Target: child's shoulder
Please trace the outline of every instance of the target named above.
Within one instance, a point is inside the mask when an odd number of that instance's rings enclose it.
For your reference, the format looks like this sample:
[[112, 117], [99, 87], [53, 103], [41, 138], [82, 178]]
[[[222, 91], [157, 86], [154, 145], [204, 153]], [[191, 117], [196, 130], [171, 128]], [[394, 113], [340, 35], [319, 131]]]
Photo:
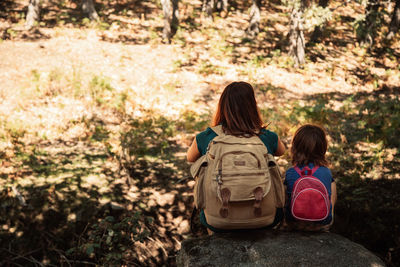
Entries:
[[330, 173], [330, 168], [326, 166], [319, 166], [318, 169], [324, 171], [329, 171]]
[[296, 171], [294, 168], [295, 167], [291, 167], [287, 169], [285, 173], [285, 175], [287, 179], [290, 178], [294, 179], [299, 177], [300, 176]]
[[286, 170], [286, 174], [288, 172], [296, 172], [294, 168], [294, 166], [290, 167]]
[[328, 167], [324, 166], [320, 166], [317, 171], [322, 174], [332, 177], [332, 175], [331, 171]]

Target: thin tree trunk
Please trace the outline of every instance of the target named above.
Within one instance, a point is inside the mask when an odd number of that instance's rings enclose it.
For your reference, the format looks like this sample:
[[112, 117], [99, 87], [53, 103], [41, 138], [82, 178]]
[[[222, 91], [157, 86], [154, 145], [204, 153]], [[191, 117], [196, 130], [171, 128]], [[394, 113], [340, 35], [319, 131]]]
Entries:
[[379, 0], [369, 0], [368, 3], [366, 10], [367, 14], [364, 24], [364, 31], [360, 39], [361, 44], [371, 46], [373, 45], [376, 33], [376, 23], [378, 15], [378, 11], [380, 6]]
[[35, 23], [39, 21], [40, 11], [40, 0], [30, 0], [29, 2], [27, 15], [26, 18], [26, 24], [25, 24], [28, 29], [31, 29], [35, 24]]
[[221, 17], [225, 18], [227, 16], [228, 10], [228, 0], [217, 0], [216, 8], [219, 13], [220, 11]]
[[396, 4], [394, 9], [391, 21], [389, 28], [389, 32], [387, 36], [387, 39], [392, 39], [399, 30], [400, 26], [400, 0], [396, 0]]
[[163, 39], [168, 41], [169, 44], [171, 41], [172, 36], [176, 33], [179, 21], [178, 20], [178, 0], [161, 0], [164, 16], [164, 24], [163, 35]]
[[203, 0], [202, 7], [202, 11], [205, 17], [206, 18], [212, 20], [213, 16], [212, 15], [214, 8], [215, 3], [214, 0]]
[[252, 5], [250, 13], [250, 22], [248, 27], [246, 31], [249, 36], [254, 37], [259, 33], [259, 27], [261, 15], [260, 12], [261, 4], [261, 0], [252, 0]]
[[[322, 32], [323, 32], [324, 25], [320, 25], [322, 26], [316, 26], [310, 38], [310, 41], [316, 43], [321, 41]], [[328, 5], [329, 0], [319, 0], [318, 5], [324, 8], [326, 8]]]
[[98, 20], [99, 18], [99, 17], [95, 9], [94, 5], [93, 0], [82, 0], [82, 11], [88, 16], [90, 20]]
[[295, 67], [299, 67], [305, 63], [305, 43], [303, 29], [303, 23], [302, 18], [304, 10], [304, 6], [302, 3], [298, 6], [295, 6], [292, 11], [290, 20], [289, 39], [289, 55], [292, 56], [295, 62]]

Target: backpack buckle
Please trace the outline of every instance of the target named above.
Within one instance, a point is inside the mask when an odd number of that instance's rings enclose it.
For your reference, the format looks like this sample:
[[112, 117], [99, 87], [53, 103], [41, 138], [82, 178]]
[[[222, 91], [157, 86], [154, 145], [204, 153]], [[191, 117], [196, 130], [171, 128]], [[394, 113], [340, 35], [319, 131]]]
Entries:
[[307, 167], [309, 166], [304, 167], [304, 168], [301, 172], [302, 177], [303, 176], [308, 175], [312, 175], [312, 170]]
[[216, 175], [216, 180], [219, 185], [222, 185], [222, 170], [219, 170], [217, 176]]

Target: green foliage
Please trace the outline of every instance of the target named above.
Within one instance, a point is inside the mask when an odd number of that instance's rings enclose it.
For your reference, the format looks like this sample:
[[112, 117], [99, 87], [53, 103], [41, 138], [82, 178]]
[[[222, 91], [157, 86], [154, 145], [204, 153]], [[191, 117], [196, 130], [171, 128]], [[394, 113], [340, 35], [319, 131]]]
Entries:
[[10, 28], [6, 30], [6, 32], [10, 37], [11, 39], [16, 37], [17, 35], [17, 33], [12, 29]]
[[192, 111], [187, 111], [181, 115], [181, 119], [177, 122], [177, 127], [180, 131], [184, 131], [190, 133], [196, 133], [202, 131], [206, 128], [209, 123], [210, 119], [210, 115], [208, 114], [198, 114]]
[[31, 70], [32, 82], [34, 89], [25, 89], [23, 97], [28, 99], [34, 97], [53, 97], [59, 95], [69, 96], [73, 95], [76, 99], [85, 98], [91, 102], [94, 106], [105, 106], [113, 108], [123, 113], [125, 108], [125, 104], [128, 98], [127, 90], [116, 91], [112, 86], [109, 78], [102, 75], [93, 75], [89, 81], [85, 81], [82, 74], [81, 68], [73, 66], [72, 73], [65, 74], [58, 68], [53, 69], [49, 72], [41, 72], [35, 69]]
[[178, 27], [176, 32], [172, 39], [173, 42], [183, 47], [186, 46], [187, 42], [184, 34], [184, 29], [182, 27]]
[[313, 4], [305, 11], [303, 16], [304, 22], [304, 29], [307, 31], [313, 31], [315, 27], [319, 26], [331, 20], [333, 16], [332, 12], [329, 7], [324, 8], [315, 4]]
[[369, 0], [366, 6], [366, 13], [359, 15], [355, 21], [353, 25], [357, 38], [361, 43], [371, 45], [375, 43], [377, 37], [385, 24], [385, 15], [387, 15], [386, 9], [381, 5], [380, 5], [379, 1]]
[[256, 67], [261, 67], [263, 66], [270, 61], [269, 57], [264, 56], [260, 55], [258, 55], [252, 59], [247, 63]]
[[95, 101], [96, 104], [100, 105], [104, 103], [105, 102], [104, 97], [105, 92], [108, 91], [112, 91], [113, 89], [109, 82], [106, 78], [95, 75], [90, 82], [88, 87], [91, 98]]
[[[139, 255], [132, 255], [131, 249], [135, 246], [135, 241], [143, 242], [143, 240], [149, 236], [149, 232], [145, 228], [142, 222], [144, 220], [140, 217], [144, 216], [139, 212], [135, 212], [132, 216], [127, 216], [118, 220], [112, 216], [108, 216], [103, 219], [100, 219], [98, 223], [92, 224], [88, 230], [88, 234], [85, 240], [82, 240], [80, 246], [69, 249], [66, 254], [70, 257], [75, 257], [79, 254], [85, 255], [90, 258], [95, 258], [96, 261], [108, 266], [118, 266], [130, 261], [132, 257], [135, 258]], [[153, 220], [149, 217], [147, 221], [151, 222]]]
[[73, 92], [73, 95], [76, 97], [80, 97], [84, 94], [82, 86], [82, 79], [80, 70], [81, 69], [74, 66], [73, 69], [72, 75], [69, 77], [67, 77], [67, 80], [69, 83]]
[[304, 123], [311, 122], [318, 123], [324, 125], [329, 124], [331, 121], [332, 110], [326, 107], [328, 103], [329, 100], [325, 98], [319, 98], [314, 105], [295, 106], [292, 112], [294, 113], [291, 115], [297, 117], [300, 123]]
[[354, 22], [353, 25], [356, 35], [359, 39], [365, 39], [368, 33], [368, 31], [365, 26], [365, 20], [367, 16], [365, 15], [367, 14], [361, 14], [363, 15], [359, 15]]
[[221, 67], [213, 64], [213, 63], [208, 60], [202, 60], [199, 67], [198, 72], [198, 73], [206, 75], [216, 74], [219, 75], [224, 75], [225, 73], [225, 72], [224, 68]]
[[25, 126], [23, 121], [18, 119], [14, 119], [12, 120], [8, 120], [4, 122], [4, 128], [6, 136], [4, 136], [6, 139], [8, 134], [14, 142], [23, 137], [26, 133], [26, 131]]
[[[1, 168], [0, 175], [0, 202], [0, 214], [8, 214], [0, 218], [0, 265], [18, 265], [27, 266], [38, 264], [60, 265], [64, 264], [76, 266], [83, 263], [113, 266], [139, 264], [134, 244], [147, 240], [153, 224], [153, 219], [139, 210], [143, 202], [139, 202], [129, 209], [125, 207], [133, 202], [127, 200], [119, 187], [113, 184], [116, 179], [116, 172], [111, 172], [104, 159], [112, 156], [107, 148], [99, 149], [97, 141], [106, 144], [109, 133], [98, 119], [84, 121], [88, 129], [93, 132], [89, 140], [96, 140], [96, 143], [86, 142], [86, 148], [73, 143], [56, 153], [51, 148], [51, 144], [26, 144], [20, 135], [13, 137], [13, 157], [11, 161], [15, 170], [8, 174]], [[0, 153], [0, 163], [10, 162], [8, 153]], [[13, 179], [17, 174], [19, 179]], [[168, 122], [162, 121], [163, 126]], [[166, 127], [162, 130], [168, 131]]]
[[382, 141], [384, 145], [389, 146], [394, 146], [400, 148], [400, 141], [396, 134], [400, 128], [400, 100], [396, 97], [387, 99], [387, 96], [383, 95], [377, 95], [374, 100], [368, 99], [364, 105], [364, 109], [359, 111], [359, 116], [365, 119], [365, 127], [369, 127], [366, 138], [372, 142], [377, 142]]
[[171, 156], [171, 152], [169, 139], [175, 135], [175, 126], [174, 122], [162, 117], [157, 118], [141, 119], [129, 119], [126, 126], [127, 130], [121, 134], [121, 145], [126, 163], [129, 164], [139, 159], [143, 159], [146, 157], [155, 157], [168, 158]]

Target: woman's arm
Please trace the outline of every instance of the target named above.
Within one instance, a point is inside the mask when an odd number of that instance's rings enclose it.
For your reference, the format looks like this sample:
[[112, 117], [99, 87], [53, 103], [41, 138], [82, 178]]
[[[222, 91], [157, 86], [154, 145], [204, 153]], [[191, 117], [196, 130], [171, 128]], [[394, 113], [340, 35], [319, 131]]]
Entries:
[[275, 151], [274, 156], [279, 156], [283, 155], [285, 151], [285, 147], [284, 145], [279, 138], [278, 136], [278, 143], [276, 153]]
[[188, 162], [195, 162], [201, 155], [201, 154], [198, 149], [196, 139], [195, 137], [192, 143], [187, 152], [187, 158]]

